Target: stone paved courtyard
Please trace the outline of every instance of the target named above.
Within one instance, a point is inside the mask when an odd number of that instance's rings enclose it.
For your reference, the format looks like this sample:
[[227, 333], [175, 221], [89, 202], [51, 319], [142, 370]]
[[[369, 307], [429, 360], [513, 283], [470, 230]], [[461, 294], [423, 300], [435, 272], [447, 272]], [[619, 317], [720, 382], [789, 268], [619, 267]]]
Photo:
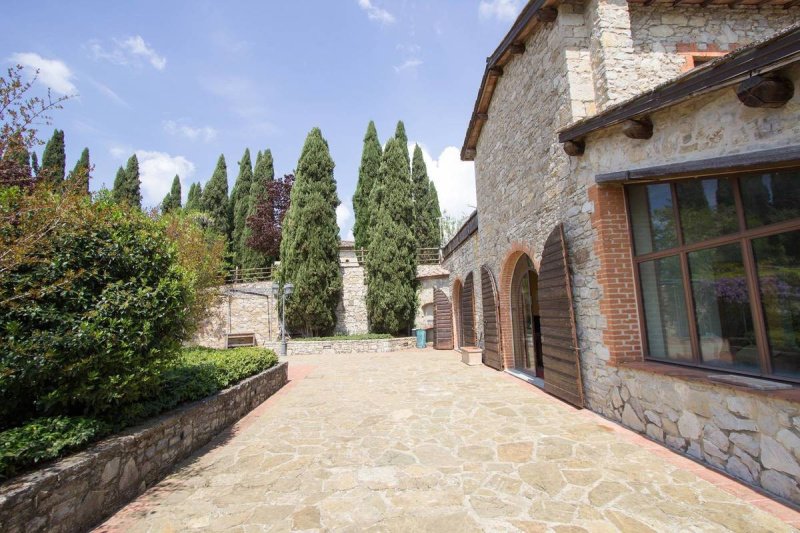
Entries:
[[290, 362], [290, 384], [237, 425], [101, 526], [98, 531], [176, 531], [196, 529], [243, 531], [333, 530], [338, 531], [727, 531], [793, 531], [800, 522], [799, 514], [785, 507], [584, 410], [578, 411], [513, 377], [482, 367], [466, 367], [454, 352], [425, 351], [343, 356], [293, 357]]

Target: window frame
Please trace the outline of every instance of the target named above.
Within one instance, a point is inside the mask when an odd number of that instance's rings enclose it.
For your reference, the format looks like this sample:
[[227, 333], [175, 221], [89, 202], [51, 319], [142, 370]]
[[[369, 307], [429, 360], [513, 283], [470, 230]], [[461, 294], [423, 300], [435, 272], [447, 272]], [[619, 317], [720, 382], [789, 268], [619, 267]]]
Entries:
[[[773, 374], [769, 342], [761, 298], [757, 267], [753, 250], [753, 240], [800, 229], [800, 217], [751, 228], [747, 225], [740, 184], [742, 177], [760, 173], [790, 171], [800, 171], [800, 167], [766, 167], [724, 172], [705, 173], [674, 178], [639, 180], [626, 182], [623, 188], [637, 304], [637, 311], [644, 360], [692, 368], [699, 368], [725, 374], [735, 374], [791, 383], [800, 383], [800, 376], [796, 377]], [[740, 243], [758, 356], [759, 367], [757, 371], [737, 368], [730, 368], [706, 364], [702, 361], [688, 259], [688, 254], [699, 250], [710, 249], [732, 243]], [[640, 263], [676, 256], [680, 262], [691, 349], [691, 360], [683, 361], [658, 357], [650, 354], [640, 274]], [[684, 242], [683, 227], [680, 216], [676, 183], [706, 179], [729, 179], [732, 185], [738, 226], [737, 232], [688, 244]], [[677, 245], [671, 248], [637, 255], [635, 244], [630, 189], [632, 185], [670, 184], [671, 198]], [[649, 216], [648, 223], [653, 225]]]

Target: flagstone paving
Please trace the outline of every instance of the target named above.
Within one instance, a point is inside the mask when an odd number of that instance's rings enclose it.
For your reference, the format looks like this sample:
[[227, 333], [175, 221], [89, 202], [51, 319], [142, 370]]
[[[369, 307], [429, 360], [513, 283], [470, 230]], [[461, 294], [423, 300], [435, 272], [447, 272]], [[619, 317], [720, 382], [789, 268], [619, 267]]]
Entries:
[[456, 353], [427, 351], [290, 358], [290, 384], [224, 435], [102, 525], [97, 531], [180, 531], [187, 530], [276, 531], [309, 530], [360, 531], [632, 531], [792, 531], [799, 522], [795, 512], [585, 410], [579, 411], [506, 374], [461, 364]]

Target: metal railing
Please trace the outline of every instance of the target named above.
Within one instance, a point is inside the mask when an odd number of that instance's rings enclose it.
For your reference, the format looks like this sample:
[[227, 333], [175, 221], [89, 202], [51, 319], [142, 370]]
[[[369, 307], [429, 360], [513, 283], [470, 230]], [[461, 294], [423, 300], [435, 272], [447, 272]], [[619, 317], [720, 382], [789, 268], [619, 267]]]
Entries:
[[275, 268], [271, 266], [272, 267], [254, 268], [237, 268], [226, 271], [225, 284], [248, 283], [266, 281], [270, 281], [274, 278]]
[[[440, 248], [419, 248], [417, 251], [417, 265], [435, 265], [441, 262]], [[367, 251], [366, 249], [361, 248], [354, 250], [357, 260], [361, 265], [365, 265], [366, 261]]]

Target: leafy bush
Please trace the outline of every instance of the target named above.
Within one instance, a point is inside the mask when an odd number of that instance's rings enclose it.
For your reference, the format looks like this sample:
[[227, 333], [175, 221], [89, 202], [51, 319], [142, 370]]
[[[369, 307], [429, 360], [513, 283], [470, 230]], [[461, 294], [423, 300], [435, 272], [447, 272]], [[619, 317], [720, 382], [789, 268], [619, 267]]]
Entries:
[[381, 334], [371, 334], [349, 335], [342, 335], [322, 337], [317, 337], [297, 338], [294, 340], [303, 341], [336, 341], [359, 340], [369, 340], [390, 339], [394, 338], [392, 334], [383, 333]]
[[[114, 410], [117, 405], [131, 403], [157, 389], [161, 369], [174, 357], [181, 341], [187, 337], [190, 328], [188, 311], [193, 301], [191, 278], [179, 264], [174, 245], [167, 239], [163, 227], [137, 210], [125, 208], [102, 199], [93, 203], [85, 197], [63, 197], [56, 203], [49, 199], [57, 194], [39, 186], [23, 195], [5, 195], [13, 200], [0, 203], [0, 237], [7, 250], [20, 246], [31, 236], [18, 233], [14, 213], [25, 212], [20, 206], [44, 204], [46, 213], [36, 215], [53, 220], [38, 236], [40, 246], [25, 248], [18, 261], [0, 272], [0, 429], [37, 416], [60, 415], [102, 415]], [[70, 216], [60, 214], [65, 208]]]
[[0, 432], [0, 480], [10, 477], [26, 467], [57, 458], [70, 451], [75, 450], [105, 435], [110, 428], [100, 420], [80, 417], [52, 417], [35, 419], [22, 426]]
[[183, 403], [204, 398], [275, 365], [278, 360], [274, 352], [260, 348], [241, 348], [230, 350], [216, 350], [201, 348], [183, 349], [179, 357], [161, 370], [158, 379], [159, 385], [153, 395], [133, 403], [124, 405], [101, 418], [63, 417], [38, 418], [17, 427], [0, 432], [0, 480], [12, 476], [29, 467], [62, 456], [68, 452], [75, 451], [106, 435], [158, 415]]

